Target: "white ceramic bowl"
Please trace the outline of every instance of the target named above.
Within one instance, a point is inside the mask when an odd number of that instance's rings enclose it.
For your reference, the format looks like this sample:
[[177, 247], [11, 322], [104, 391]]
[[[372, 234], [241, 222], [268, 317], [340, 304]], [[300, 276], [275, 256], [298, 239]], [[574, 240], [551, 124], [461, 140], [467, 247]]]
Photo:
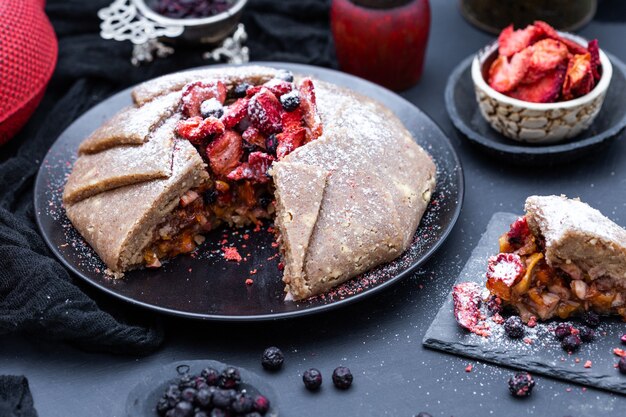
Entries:
[[[610, 61], [604, 52], [600, 49], [600, 59], [602, 67], [602, 73], [600, 79], [592, 91], [585, 95], [572, 100], [553, 103], [534, 103], [515, 99], [498, 92], [489, 86], [484, 77], [488, 70], [483, 71], [486, 62], [493, 62], [489, 59], [497, 54], [498, 46], [497, 41], [478, 52], [472, 63], [471, 73], [475, 89], [476, 97], [482, 115], [490, 124], [493, 128], [505, 136], [514, 140], [527, 143], [544, 144], [554, 143], [575, 137], [590, 126], [600, 110], [612, 77], [613, 68]], [[559, 32], [561, 36], [572, 40], [586, 47], [588, 41], [575, 35]]]

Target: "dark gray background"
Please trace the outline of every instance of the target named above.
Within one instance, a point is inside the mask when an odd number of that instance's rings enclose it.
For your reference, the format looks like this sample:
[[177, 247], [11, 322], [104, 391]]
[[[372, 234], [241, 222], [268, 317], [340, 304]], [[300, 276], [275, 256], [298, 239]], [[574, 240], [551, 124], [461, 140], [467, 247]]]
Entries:
[[[577, 195], [626, 227], [626, 143], [622, 138], [608, 148], [577, 163], [548, 169], [513, 167], [483, 156], [456, 134], [444, 110], [443, 93], [447, 77], [457, 63], [493, 39], [468, 25], [459, 15], [456, 2], [451, 0], [433, 0], [433, 19], [425, 72], [419, 85], [403, 94], [433, 118], [452, 139], [464, 166], [467, 190], [462, 216], [451, 236], [435, 257], [417, 274], [373, 299], [324, 315], [286, 322], [249, 325], [219, 325], [166, 318], [168, 340], [162, 350], [146, 358], [123, 357], [85, 353], [63, 345], [6, 336], [0, 344], [0, 369], [2, 374], [25, 374], [29, 379], [40, 417], [97, 416], [122, 416], [127, 394], [144, 372], [172, 361], [199, 359], [213, 359], [236, 364], [262, 374], [258, 358], [264, 347], [274, 343], [286, 351], [286, 366], [282, 372], [266, 376], [279, 393], [282, 416], [411, 416], [420, 411], [427, 411], [435, 416], [613, 416], [624, 415], [625, 397], [545, 378], [537, 378], [537, 387], [531, 398], [521, 401], [512, 399], [505, 385], [512, 370], [471, 361], [475, 369], [468, 374], [463, 370], [470, 361], [422, 348], [421, 341], [428, 326], [494, 212], [501, 211], [520, 212], [525, 198], [533, 193]], [[620, 20], [624, 17], [605, 9], [600, 17], [609, 17], [612, 22], [595, 20], [580, 32], [583, 37], [599, 38], [601, 47], [626, 61], [626, 28]], [[355, 375], [354, 387], [346, 392], [338, 392], [330, 385], [330, 373], [339, 363], [349, 366]], [[308, 367], [319, 367], [326, 379], [322, 390], [316, 394], [306, 393], [301, 382], [301, 372]]]

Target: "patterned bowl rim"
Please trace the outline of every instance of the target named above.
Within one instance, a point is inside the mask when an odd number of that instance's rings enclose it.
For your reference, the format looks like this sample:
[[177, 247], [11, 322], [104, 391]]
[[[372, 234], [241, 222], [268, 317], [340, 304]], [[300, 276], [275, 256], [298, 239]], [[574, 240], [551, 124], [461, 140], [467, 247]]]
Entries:
[[157, 23], [164, 25], [172, 25], [189, 27], [207, 25], [224, 21], [241, 12], [248, 0], [233, 0], [231, 7], [220, 13], [212, 16], [200, 18], [191, 18], [177, 19], [164, 16], [151, 9], [146, 2], [146, 0], [132, 0], [135, 5], [142, 15]]
[[[474, 58], [472, 64], [471, 72], [474, 85], [478, 87], [493, 98], [505, 104], [532, 110], [545, 111], [561, 109], [568, 109], [587, 104], [606, 92], [610, 83], [612, 77], [613, 71], [612, 65], [607, 55], [600, 48], [600, 60], [602, 67], [602, 73], [599, 81], [592, 91], [585, 95], [572, 100], [550, 103], [536, 103], [519, 100], [498, 92], [488, 85], [483, 76], [481, 68], [485, 61], [497, 50], [498, 44], [497, 40], [479, 51]], [[587, 45], [587, 40], [579, 36], [570, 33], [562, 32], [557, 32], [562, 36], [585, 46]]]

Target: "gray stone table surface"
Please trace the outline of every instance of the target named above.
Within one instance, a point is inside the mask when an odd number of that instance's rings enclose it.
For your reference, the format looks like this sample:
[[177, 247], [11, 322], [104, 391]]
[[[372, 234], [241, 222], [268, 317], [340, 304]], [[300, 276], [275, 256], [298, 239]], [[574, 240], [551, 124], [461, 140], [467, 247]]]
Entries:
[[[268, 345], [278, 345], [286, 352], [286, 366], [281, 372], [266, 376], [278, 393], [282, 417], [327, 416], [411, 416], [425, 410], [435, 416], [625, 416], [626, 397], [538, 376], [533, 397], [523, 401], [514, 400], [508, 393], [506, 382], [512, 370], [476, 362], [471, 373], [464, 372], [469, 360], [426, 349], [420, 344], [425, 332], [494, 212], [521, 212], [524, 199], [531, 194], [565, 194], [581, 197], [622, 225], [626, 225], [626, 141], [622, 137], [608, 148], [577, 163], [551, 168], [528, 168], [508, 166], [481, 154], [456, 133], [445, 112], [443, 94], [447, 76], [460, 61], [492, 40], [492, 36], [478, 31], [462, 19], [453, 0], [432, 0], [433, 20], [425, 71], [420, 84], [402, 94], [432, 117], [451, 138], [462, 160], [466, 181], [466, 197], [460, 219], [446, 243], [418, 273], [381, 294], [351, 306], [321, 315], [283, 322], [246, 325], [204, 323], [165, 318], [167, 341], [160, 351], [145, 358], [123, 357], [82, 352], [65, 345], [13, 337], [0, 340], [0, 374], [24, 374], [29, 378], [36, 406], [41, 417], [123, 417], [126, 395], [140, 379], [141, 374], [176, 360], [212, 359], [245, 367], [261, 374], [259, 354]], [[604, 11], [610, 22], [597, 19], [579, 32], [586, 38], [599, 38], [601, 47], [626, 61], [626, 28], [624, 17]], [[329, 375], [338, 364], [348, 365], [356, 376], [353, 388], [344, 392], [333, 389]], [[300, 372], [310, 367], [319, 367], [326, 379], [322, 391], [313, 395], [304, 390]], [[117, 302], [101, 296], [100, 300], [115, 308]], [[601, 0], [600, 7], [610, 7], [610, 1]]]

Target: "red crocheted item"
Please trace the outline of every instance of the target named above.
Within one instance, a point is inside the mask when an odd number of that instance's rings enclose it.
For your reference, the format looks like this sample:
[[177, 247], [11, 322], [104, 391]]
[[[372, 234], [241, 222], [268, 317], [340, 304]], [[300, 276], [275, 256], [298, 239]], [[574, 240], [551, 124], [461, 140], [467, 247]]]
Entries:
[[57, 58], [58, 46], [54, 31], [44, 11], [45, 0], [0, 0], [0, 70], [0, 146], [5, 143], [21, 129], [35, 110], [44, 94], [45, 88], [53, 73]]

